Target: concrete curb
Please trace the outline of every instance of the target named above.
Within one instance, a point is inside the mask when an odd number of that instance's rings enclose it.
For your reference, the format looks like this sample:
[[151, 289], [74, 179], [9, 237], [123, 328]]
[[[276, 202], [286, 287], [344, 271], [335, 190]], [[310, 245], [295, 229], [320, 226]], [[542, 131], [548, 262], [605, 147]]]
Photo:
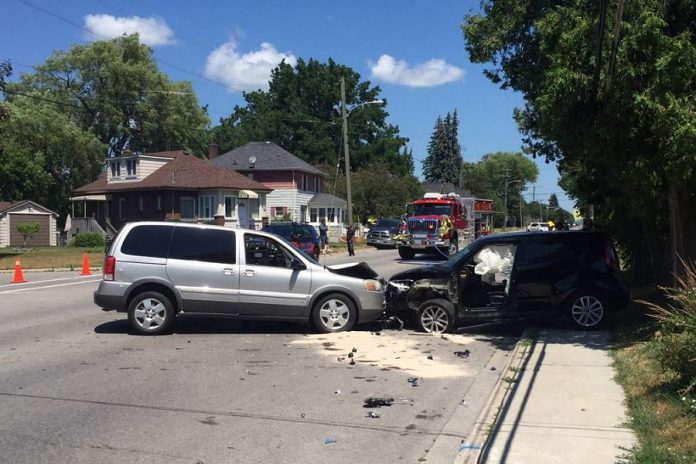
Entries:
[[523, 343], [524, 340], [532, 338], [530, 329], [525, 329], [512, 352], [499, 377], [486, 404], [477, 418], [472, 432], [467, 438], [466, 442], [461, 445], [454, 464], [471, 464], [478, 463], [481, 456], [486, 447], [488, 440], [510, 391], [506, 379], [518, 380], [521, 371], [511, 372], [507, 375], [511, 368], [519, 368], [531, 355], [530, 344]]

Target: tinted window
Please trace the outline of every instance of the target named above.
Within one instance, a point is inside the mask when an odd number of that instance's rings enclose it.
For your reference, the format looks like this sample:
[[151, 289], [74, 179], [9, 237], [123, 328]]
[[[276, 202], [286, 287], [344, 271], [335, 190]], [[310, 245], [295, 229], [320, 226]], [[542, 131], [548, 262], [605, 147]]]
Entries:
[[526, 268], [535, 268], [549, 266], [560, 266], [564, 264], [575, 264], [579, 262], [582, 256], [582, 242], [577, 240], [540, 240], [536, 241], [530, 240], [524, 241], [524, 261], [520, 264]]
[[235, 235], [233, 231], [192, 227], [177, 227], [174, 232], [169, 255], [171, 259], [191, 260], [220, 263], [231, 264], [235, 264]]
[[172, 230], [173, 226], [159, 225], [144, 225], [133, 227], [125, 238], [121, 248], [122, 253], [130, 255], [151, 257], [166, 258]]

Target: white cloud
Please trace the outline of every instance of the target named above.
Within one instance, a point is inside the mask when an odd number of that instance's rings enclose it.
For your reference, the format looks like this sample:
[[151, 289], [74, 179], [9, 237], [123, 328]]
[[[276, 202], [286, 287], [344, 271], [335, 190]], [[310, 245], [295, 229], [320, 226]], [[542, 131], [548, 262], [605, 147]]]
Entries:
[[242, 54], [238, 51], [236, 42], [232, 40], [221, 45], [210, 53], [207, 59], [204, 73], [206, 77], [222, 82], [236, 90], [246, 90], [267, 89], [272, 70], [283, 60], [294, 67], [297, 61], [295, 56], [288, 52], [280, 52], [271, 44], [266, 42], [262, 43], [259, 50]]
[[432, 59], [422, 63], [411, 66], [404, 60], [397, 60], [388, 54], [383, 54], [376, 63], [370, 62], [369, 64], [373, 78], [389, 83], [403, 85], [411, 87], [430, 87], [444, 84], [456, 81], [460, 79], [464, 76], [464, 70], [448, 63], [441, 59]]
[[156, 17], [143, 18], [138, 16], [126, 17], [120, 17], [104, 14], [91, 14], [84, 17], [84, 27], [102, 36], [113, 38], [128, 34], [139, 33], [141, 42], [151, 46], [175, 44], [174, 36], [174, 32], [162, 18]]

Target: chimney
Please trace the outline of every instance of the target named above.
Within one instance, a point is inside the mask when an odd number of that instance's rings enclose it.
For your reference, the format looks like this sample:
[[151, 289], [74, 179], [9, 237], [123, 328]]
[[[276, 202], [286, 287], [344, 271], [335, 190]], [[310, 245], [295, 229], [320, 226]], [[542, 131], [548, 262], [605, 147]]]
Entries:
[[208, 154], [208, 158], [209, 160], [213, 160], [215, 158], [219, 155], [219, 149], [217, 144], [213, 142], [212, 141], [209, 145]]

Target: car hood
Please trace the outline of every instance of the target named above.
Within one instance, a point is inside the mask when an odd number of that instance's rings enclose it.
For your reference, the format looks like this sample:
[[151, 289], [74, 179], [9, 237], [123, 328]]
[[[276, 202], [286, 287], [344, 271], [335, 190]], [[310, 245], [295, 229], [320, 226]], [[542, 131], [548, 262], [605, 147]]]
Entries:
[[350, 277], [365, 279], [373, 279], [379, 276], [366, 262], [358, 262], [354, 263], [339, 264], [328, 267], [326, 267], [327, 270], [333, 273]]
[[425, 266], [411, 269], [394, 274], [389, 280], [392, 281], [413, 280], [417, 280], [440, 277], [449, 275], [451, 271], [443, 266], [437, 265], [433, 265], [431, 266]]

